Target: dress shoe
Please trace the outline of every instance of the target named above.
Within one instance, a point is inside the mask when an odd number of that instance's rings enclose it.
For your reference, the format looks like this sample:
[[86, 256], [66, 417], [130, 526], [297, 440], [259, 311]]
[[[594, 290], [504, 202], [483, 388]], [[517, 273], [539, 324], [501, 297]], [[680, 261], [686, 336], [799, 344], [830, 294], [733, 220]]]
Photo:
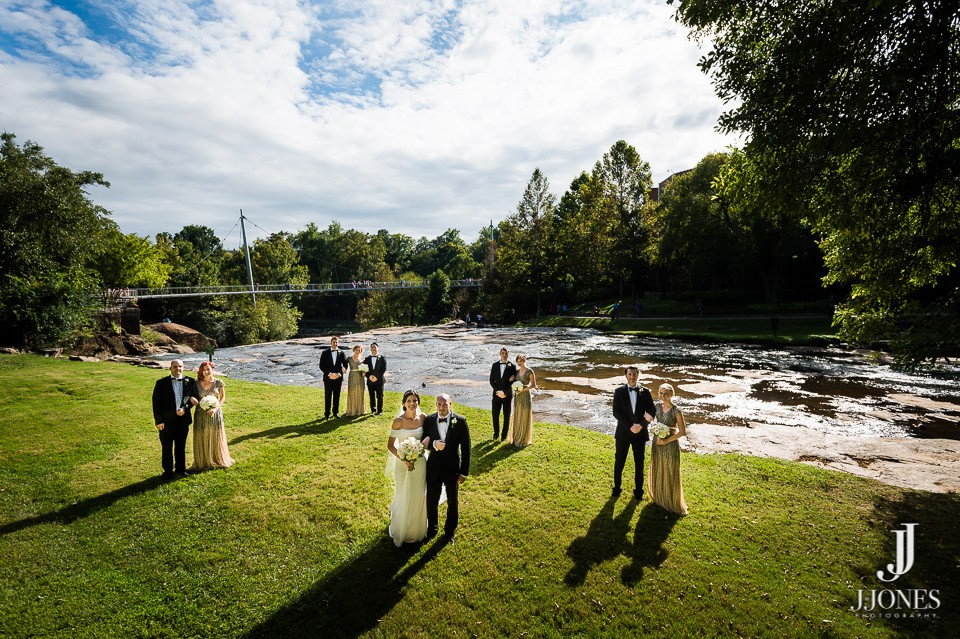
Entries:
[[179, 477], [185, 478], [190, 476], [190, 474], [188, 471], [184, 470], [176, 473]]
[[339, 413], [334, 413], [333, 416], [334, 419], [340, 419], [340, 417]]
[[614, 487], [612, 490], [611, 496], [616, 497], [620, 495], [622, 491], [620, 487]]
[[382, 414], [382, 410], [380, 410], [376, 411], [377, 416]]
[[637, 501], [641, 501], [643, 496], [643, 495], [642, 491], [634, 490], [633, 492], [633, 496]]
[[170, 481], [174, 478], [174, 474], [171, 472], [163, 472], [160, 477], [162, 482], [163, 481]]
[[428, 531], [425, 536], [425, 540], [428, 541], [432, 539], [437, 535], [436, 531]]
[[444, 542], [449, 545], [455, 545], [456, 542], [455, 537], [453, 534], [445, 534], [444, 537]]

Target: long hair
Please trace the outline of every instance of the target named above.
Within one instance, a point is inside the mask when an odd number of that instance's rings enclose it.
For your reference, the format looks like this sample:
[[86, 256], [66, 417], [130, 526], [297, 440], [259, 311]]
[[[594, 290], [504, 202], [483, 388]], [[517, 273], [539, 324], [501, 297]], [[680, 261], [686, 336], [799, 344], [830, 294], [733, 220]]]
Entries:
[[204, 374], [203, 372], [206, 367], [210, 371], [210, 375], [211, 381], [214, 377], [214, 365], [209, 362], [203, 362], [199, 365], [197, 374], [198, 380], [202, 379]]
[[411, 395], [417, 398], [418, 407], [421, 401], [419, 394], [414, 390], [411, 389], [404, 392], [402, 399], [401, 406], [401, 410], [405, 410], [406, 401]]

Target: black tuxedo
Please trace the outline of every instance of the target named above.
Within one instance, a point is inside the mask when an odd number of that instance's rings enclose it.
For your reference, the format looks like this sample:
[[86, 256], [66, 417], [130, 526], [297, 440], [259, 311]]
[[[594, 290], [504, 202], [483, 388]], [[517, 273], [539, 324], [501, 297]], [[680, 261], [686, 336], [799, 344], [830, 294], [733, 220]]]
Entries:
[[[340, 395], [346, 368], [346, 357], [338, 348], [334, 353], [329, 347], [322, 352], [319, 363], [319, 368], [323, 372], [324, 394], [324, 417], [329, 418], [332, 404], [334, 415], [339, 416]], [[341, 376], [332, 380], [328, 376], [332, 373], [336, 373]]]
[[[511, 412], [513, 391], [511, 386], [516, 377], [517, 371], [515, 365], [508, 361], [501, 374], [501, 364], [499, 360], [492, 365], [490, 375], [490, 384], [493, 390], [492, 409], [493, 435], [494, 439], [506, 439], [508, 432]], [[501, 398], [496, 395], [497, 391], [505, 392], [505, 397]], [[503, 426], [501, 432], [500, 421], [501, 409], [503, 414]]]
[[[615, 436], [614, 490], [620, 490], [623, 471], [629, 451], [632, 447], [635, 466], [635, 493], [639, 499], [643, 492], [643, 472], [645, 444], [649, 438], [646, 419], [643, 413], [656, 414], [656, 409], [650, 391], [638, 384], [636, 408], [632, 408], [627, 384], [615, 389], [613, 400], [613, 414], [617, 421]], [[641, 432], [635, 434], [629, 430], [634, 423], [642, 424]]]
[[[192, 409], [191, 397], [199, 399], [199, 394], [195, 379], [183, 376], [181, 401], [178, 407], [172, 379], [169, 375], [156, 381], [152, 397], [152, 405], [155, 424], [164, 424], [163, 430], [158, 431], [162, 447], [162, 466], [165, 476], [175, 471], [179, 473], [185, 472], [185, 445], [192, 420], [191, 407]], [[186, 409], [181, 417], [176, 414], [179, 407]]]
[[[387, 367], [386, 358], [382, 355], [376, 355], [376, 364], [373, 363], [374, 355], [369, 355], [362, 361], [368, 368], [366, 382], [369, 394], [371, 411], [382, 414], [383, 404], [384, 377]], [[371, 374], [377, 378], [375, 382], [370, 379]]]
[[427, 462], [426, 472], [428, 536], [434, 535], [438, 530], [438, 510], [442, 487], [446, 489], [448, 507], [444, 531], [449, 538], [453, 536], [458, 524], [458, 497], [459, 477], [469, 475], [471, 443], [466, 417], [451, 412], [446, 416], [449, 421], [445, 439], [446, 447], [441, 451], [436, 450], [433, 444], [440, 439], [437, 413], [430, 414], [424, 420], [424, 437], [430, 437], [430, 452]]

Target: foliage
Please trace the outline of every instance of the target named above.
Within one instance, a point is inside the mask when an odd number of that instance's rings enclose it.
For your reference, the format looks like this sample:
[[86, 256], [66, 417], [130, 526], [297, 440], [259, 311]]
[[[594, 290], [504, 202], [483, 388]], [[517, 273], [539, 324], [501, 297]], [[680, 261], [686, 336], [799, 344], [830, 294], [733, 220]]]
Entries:
[[168, 259], [169, 255], [166, 250], [135, 234], [123, 234], [114, 224], [103, 233], [102, 241], [97, 247], [98, 253], [89, 266], [99, 274], [102, 282], [108, 288], [128, 287], [137, 288], [159, 288], [165, 286], [174, 268]]
[[88, 171], [75, 172], [58, 165], [35, 143], [28, 141], [22, 147], [17, 145], [13, 134], [2, 133], [0, 148], [0, 336], [13, 345], [35, 347], [55, 344], [69, 337], [88, 323], [91, 311], [96, 302], [97, 278], [86, 266], [96, 253], [100, 238], [109, 225], [108, 212], [90, 201], [84, 188], [91, 186], [109, 186], [101, 174]]
[[426, 298], [424, 305], [425, 309], [424, 320], [427, 324], [437, 323], [449, 317], [452, 303], [450, 284], [450, 279], [442, 270], [437, 270], [427, 278], [428, 286]]
[[[401, 288], [370, 291], [359, 301], [356, 320], [365, 329], [378, 328], [405, 324], [412, 325], [420, 321], [424, 311], [427, 292], [420, 288]], [[404, 281], [410, 282], [422, 280], [419, 275], [410, 272], [402, 273], [394, 280], [385, 266], [383, 266], [386, 272], [381, 274], [379, 281]]]
[[[720, 129], [748, 134], [747, 154], [763, 159], [766, 188], [792, 198], [796, 214], [805, 216], [819, 238], [828, 271], [825, 282], [850, 285], [850, 295], [836, 314], [839, 328], [848, 339], [868, 342], [900, 334], [899, 344], [909, 341], [910, 326], [925, 319], [914, 312], [918, 298], [931, 296], [943, 301], [956, 285], [956, 257], [960, 252], [960, 7], [954, 0], [871, 0], [865, 3], [789, 1], [772, 3], [732, 3], [715, 0], [677, 0], [677, 18], [713, 44], [700, 66], [711, 75], [719, 97], [736, 106], [721, 116]], [[960, 315], [948, 319], [954, 333], [960, 330]]]

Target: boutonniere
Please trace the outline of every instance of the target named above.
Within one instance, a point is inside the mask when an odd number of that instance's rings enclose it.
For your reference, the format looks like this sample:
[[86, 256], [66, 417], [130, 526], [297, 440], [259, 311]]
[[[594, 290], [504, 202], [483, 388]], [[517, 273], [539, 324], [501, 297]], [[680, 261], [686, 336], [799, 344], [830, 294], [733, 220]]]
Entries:
[[452, 418], [451, 423], [451, 427], [459, 424], [459, 419], [455, 417], [456, 418]]

